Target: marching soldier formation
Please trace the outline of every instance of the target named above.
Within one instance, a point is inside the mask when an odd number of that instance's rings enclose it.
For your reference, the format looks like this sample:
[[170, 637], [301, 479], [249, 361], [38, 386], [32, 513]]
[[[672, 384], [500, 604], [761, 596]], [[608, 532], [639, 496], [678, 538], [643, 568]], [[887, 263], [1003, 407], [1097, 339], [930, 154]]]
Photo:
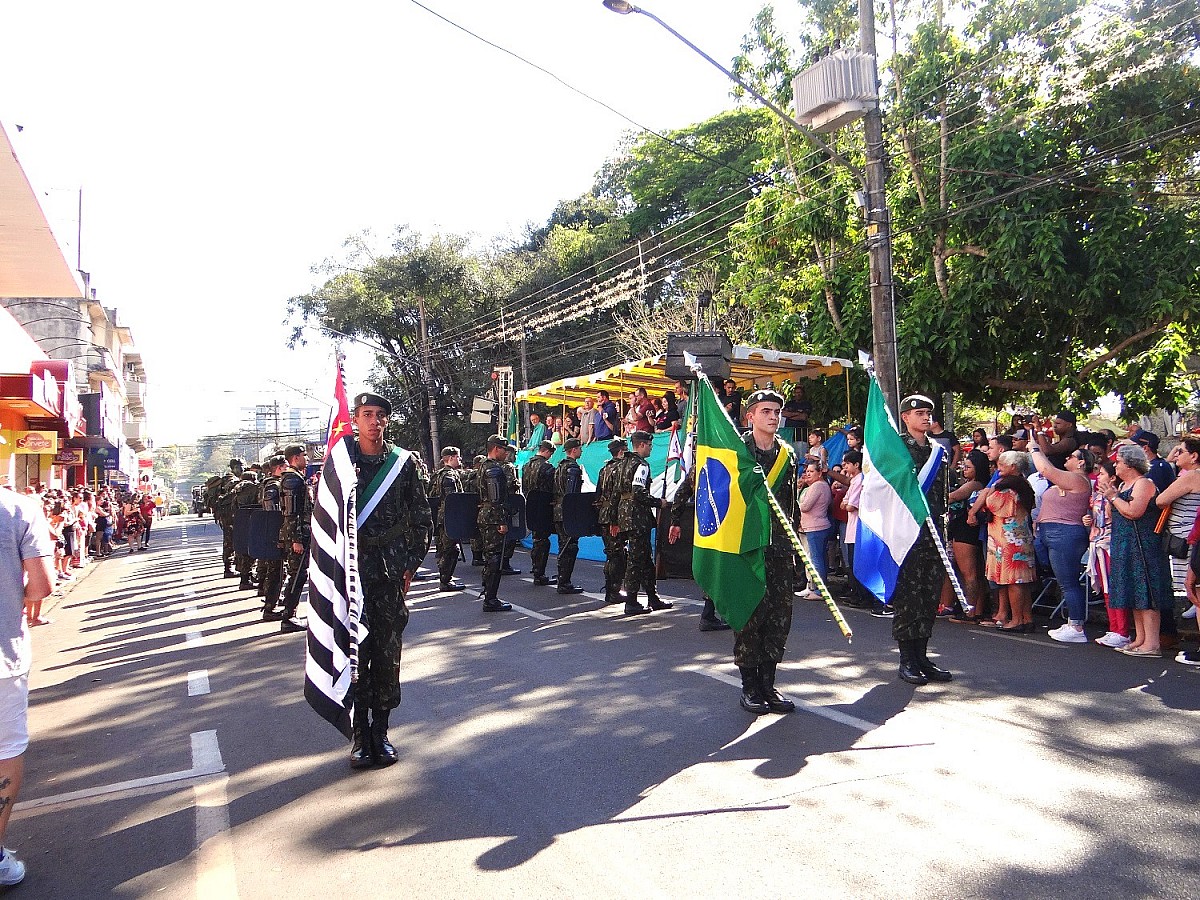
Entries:
[[[408, 612], [405, 595], [433, 537], [440, 590], [453, 593], [467, 586], [454, 575], [472, 524], [473, 563], [483, 567], [480, 600], [485, 613], [512, 610], [499, 595], [502, 576], [517, 573], [509, 563], [526, 521], [532, 538], [532, 582], [569, 596], [586, 590], [573, 582], [580, 530], [574, 510], [594, 508], [596, 531], [604, 542], [604, 604], [623, 604], [626, 617], [673, 608], [658, 595], [651, 539], [663, 501], [652, 495], [649, 459], [654, 436], [642, 430], [611, 441], [590, 500], [571, 500], [585, 491], [586, 476], [579, 461], [584, 447], [577, 438], [566, 438], [557, 467], [550, 462], [558, 448], [542, 440], [518, 476], [514, 445], [503, 435], [492, 435], [472, 468], [463, 468], [459, 447], [443, 447], [438, 468], [428, 475], [417, 454], [387, 445], [382, 436], [392, 410], [388, 399], [365, 392], [354, 399], [354, 459], [358, 477], [358, 547], [366, 637], [359, 649], [351, 757], [352, 768], [394, 764], [397, 755], [387, 736], [389, 714], [400, 702], [398, 667]], [[295, 615], [306, 582], [313, 501], [305, 476], [307, 460], [303, 445], [293, 445], [263, 463], [262, 479], [238, 457], [230, 460], [229, 471], [206, 482], [202, 496], [222, 529], [224, 577], [240, 577], [239, 590], [258, 586], [264, 620], [279, 621], [284, 632], [305, 630]], [[746, 625], [735, 633], [733, 657], [741, 675], [741, 706], [753, 714], [792, 712], [796, 707], [775, 686], [792, 620], [794, 556], [788, 535], [772, 516], [769, 543], [765, 550], [766, 591]], [[935, 548], [922, 542], [907, 561], [896, 598], [893, 631], [901, 651], [900, 678], [915, 683], [950, 680], [950, 673], [931, 664], [926, 653], [941, 574]], [[796, 516], [796, 454], [777, 434], [784, 399], [772, 390], [755, 390], [744, 402], [748, 430], [742, 437], [785, 516]], [[915, 394], [902, 403], [903, 440], [917, 466], [929, 455], [927, 428], [931, 400]], [[696, 492], [695, 470], [679, 485], [666, 527], [669, 543], [678, 542]], [[707, 595], [700, 630], [729, 629]], [[557, 538], [557, 572], [547, 572], [552, 536]], [[262, 516], [251, 529], [248, 520], [256, 509]], [[257, 568], [251, 547], [261, 548]], [[941, 494], [930, 489], [931, 507]], [[450, 528], [448, 507], [457, 510]]]

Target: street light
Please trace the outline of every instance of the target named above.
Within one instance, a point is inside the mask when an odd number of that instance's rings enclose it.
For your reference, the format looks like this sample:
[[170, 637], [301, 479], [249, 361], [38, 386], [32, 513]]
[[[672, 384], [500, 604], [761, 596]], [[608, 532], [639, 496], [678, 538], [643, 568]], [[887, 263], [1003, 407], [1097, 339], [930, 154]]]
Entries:
[[[649, 18], [733, 81], [811, 143], [853, 175], [864, 187], [870, 268], [870, 291], [873, 337], [873, 354], [876, 377], [894, 414], [898, 413], [899, 397], [892, 273], [890, 218], [886, 203], [881, 113], [877, 104], [867, 113], [864, 126], [867, 166], [865, 170], [856, 167], [813, 132], [714, 59], [656, 15], [625, 0], [601, 0], [606, 8], [621, 15], [636, 13]], [[860, 22], [860, 41], [864, 52], [875, 55], [873, 11], [870, 0], [859, 0]]]

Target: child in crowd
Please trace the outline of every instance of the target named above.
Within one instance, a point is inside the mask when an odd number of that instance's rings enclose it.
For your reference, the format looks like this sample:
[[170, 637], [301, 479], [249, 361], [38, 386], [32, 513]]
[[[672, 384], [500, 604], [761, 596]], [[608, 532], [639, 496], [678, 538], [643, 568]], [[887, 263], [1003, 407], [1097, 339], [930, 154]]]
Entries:
[[1100, 460], [1096, 470], [1097, 474], [1088, 514], [1083, 517], [1083, 524], [1089, 527], [1089, 554], [1087, 572], [1092, 588], [1103, 595], [1108, 617], [1108, 629], [1105, 635], [1095, 640], [1099, 644], [1117, 649], [1127, 646], [1130, 642], [1129, 610], [1110, 608], [1109, 603], [1109, 580], [1111, 560], [1110, 553], [1112, 524], [1108, 498], [1105, 493], [1113, 483], [1115, 476], [1113, 464], [1106, 460]]

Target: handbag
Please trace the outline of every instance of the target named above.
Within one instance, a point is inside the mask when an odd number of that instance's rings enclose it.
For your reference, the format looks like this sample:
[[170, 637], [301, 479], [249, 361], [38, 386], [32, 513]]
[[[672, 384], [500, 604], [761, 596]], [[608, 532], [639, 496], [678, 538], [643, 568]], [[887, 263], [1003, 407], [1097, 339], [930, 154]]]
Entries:
[[1167, 527], [1167, 523], [1173, 506], [1169, 505], [1163, 509], [1155, 526], [1154, 532], [1162, 536], [1165, 547], [1171, 557], [1182, 560], [1189, 559], [1190, 548], [1186, 540], [1171, 533]]

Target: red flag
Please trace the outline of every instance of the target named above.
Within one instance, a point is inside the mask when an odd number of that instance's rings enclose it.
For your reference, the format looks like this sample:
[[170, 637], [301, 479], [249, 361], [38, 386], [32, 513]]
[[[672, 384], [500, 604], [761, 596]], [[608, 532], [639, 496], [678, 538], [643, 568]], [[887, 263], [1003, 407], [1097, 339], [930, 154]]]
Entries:
[[328, 436], [325, 456], [327, 460], [336, 443], [346, 436], [352, 434], [351, 425], [351, 417], [344, 384], [343, 358], [340, 354], [337, 358], [334, 406], [331, 409], [328, 431]]

